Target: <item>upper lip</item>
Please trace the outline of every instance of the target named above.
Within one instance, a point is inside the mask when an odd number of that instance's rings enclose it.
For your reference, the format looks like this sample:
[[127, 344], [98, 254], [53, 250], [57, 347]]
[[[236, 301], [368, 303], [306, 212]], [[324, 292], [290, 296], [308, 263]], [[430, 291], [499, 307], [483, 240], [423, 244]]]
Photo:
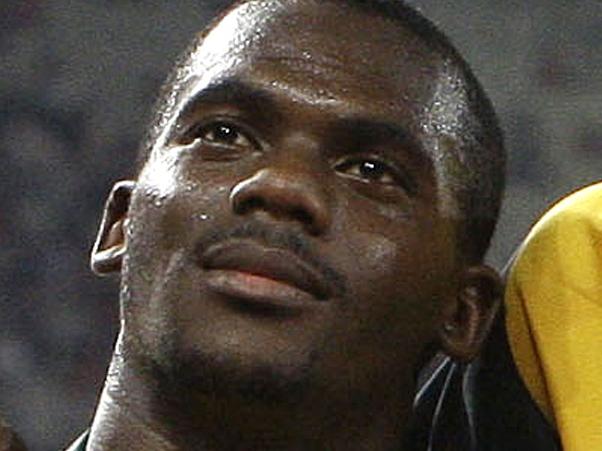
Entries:
[[331, 296], [332, 291], [323, 274], [312, 265], [292, 252], [283, 249], [265, 246], [255, 242], [246, 240], [234, 240], [209, 246], [201, 255], [200, 264], [205, 269], [234, 270], [265, 277], [274, 280], [286, 283], [309, 293], [319, 300], [325, 300]]

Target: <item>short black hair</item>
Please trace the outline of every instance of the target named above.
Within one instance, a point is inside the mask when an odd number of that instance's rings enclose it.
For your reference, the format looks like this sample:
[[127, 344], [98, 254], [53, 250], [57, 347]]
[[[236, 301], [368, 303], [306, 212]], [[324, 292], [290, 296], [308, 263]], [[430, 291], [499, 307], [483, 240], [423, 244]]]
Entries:
[[[436, 25], [402, 0], [328, 0], [358, 9], [367, 14], [374, 14], [396, 22], [417, 36], [432, 50], [440, 54], [453, 68], [458, 75], [464, 91], [469, 111], [468, 117], [463, 117], [459, 147], [456, 151], [456, 161], [452, 168], [445, 169], [442, 175], [450, 189], [459, 215], [457, 243], [460, 255], [472, 262], [480, 262], [488, 248], [499, 216], [505, 183], [506, 154], [503, 135], [494, 109], [490, 100], [468, 64], [444, 33], [439, 30]], [[163, 88], [159, 98], [155, 120], [139, 153], [139, 168], [143, 165], [156, 138], [165, 124], [166, 115], [166, 104], [173, 95], [174, 86], [178, 85], [183, 72], [196, 48], [202, 44], [202, 38], [234, 7], [257, 0], [236, 0], [217, 16], [187, 51], [181, 56]]]

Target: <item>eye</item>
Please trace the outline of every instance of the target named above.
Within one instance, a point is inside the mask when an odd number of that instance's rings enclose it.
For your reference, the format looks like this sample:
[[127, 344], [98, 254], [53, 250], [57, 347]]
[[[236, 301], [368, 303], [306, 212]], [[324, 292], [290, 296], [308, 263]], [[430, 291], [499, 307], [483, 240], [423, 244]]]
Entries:
[[415, 178], [410, 174], [396, 164], [387, 162], [380, 157], [365, 156], [345, 160], [335, 165], [334, 169], [342, 176], [359, 182], [367, 188], [371, 186], [376, 188], [380, 188], [379, 192], [393, 194], [397, 190], [413, 197], [417, 195], [418, 189]]
[[195, 127], [188, 133], [185, 139], [185, 143], [190, 143], [198, 139], [206, 143], [220, 145], [230, 147], [254, 147], [257, 143], [244, 131], [239, 126], [224, 121], [220, 121]]
[[391, 185], [396, 184], [399, 179], [399, 177], [394, 169], [386, 163], [373, 159], [361, 159], [341, 163], [336, 166], [336, 170], [346, 176], [358, 179], [362, 181], [387, 185]]

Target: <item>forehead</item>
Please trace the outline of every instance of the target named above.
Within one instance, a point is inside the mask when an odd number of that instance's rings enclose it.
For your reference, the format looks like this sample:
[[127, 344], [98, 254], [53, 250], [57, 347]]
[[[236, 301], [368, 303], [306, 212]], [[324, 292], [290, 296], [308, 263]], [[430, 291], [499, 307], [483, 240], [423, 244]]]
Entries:
[[462, 165], [459, 150], [468, 110], [466, 91], [456, 65], [450, 61], [397, 21], [350, 6], [341, 1], [285, 0], [254, 0], [235, 7], [207, 32], [200, 36], [176, 70], [170, 92], [157, 119], [154, 145], [161, 147], [176, 124], [178, 115], [203, 91], [222, 80], [234, 78], [272, 92], [278, 97], [338, 116], [359, 116], [399, 124], [428, 154], [433, 161], [439, 182], [446, 184], [444, 176]]
[[[351, 94], [358, 99], [384, 103], [393, 108], [407, 100], [413, 100], [414, 105], [423, 105], [429, 101], [439, 82], [443, 65], [440, 56], [431, 50], [423, 41], [394, 21], [347, 6], [342, 3], [297, 1], [279, 2], [252, 1], [239, 6], [224, 17], [207, 35], [200, 46], [191, 54], [190, 76], [200, 81], [236, 73], [275, 81], [307, 98], [330, 97], [331, 102], [347, 97]], [[403, 107], [411, 106], [409, 101]]]

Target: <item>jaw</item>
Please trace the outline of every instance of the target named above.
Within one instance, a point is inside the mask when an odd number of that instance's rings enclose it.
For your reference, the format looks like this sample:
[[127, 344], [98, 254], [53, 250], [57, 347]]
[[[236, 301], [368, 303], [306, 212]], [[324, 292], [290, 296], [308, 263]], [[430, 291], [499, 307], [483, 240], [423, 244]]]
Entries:
[[[147, 366], [142, 369], [136, 367], [134, 360], [121, 358], [132, 354], [124, 349], [120, 353], [120, 339], [110, 369], [106, 385], [93, 423], [91, 444], [101, 444], [107, 449], [119, 449], [126, 443], [129, 449], [185, 449], [192, 443], [205, 443], [208, 449], [222, 450], [239, 449], [262, 449], [269, 451], [285, 449], [328, 449], [344, 451], [371, 449], [377, 450], [400, 449], [400, 440], [411, 409], [411, 399], [406, 401], [388, 395], [383, 403], [377, 393], [361, 394], [324, 392], [308, 385], [312, 377], [298, 377], [295, 384], [290, 374], [283, 381], [282, 374], [274, 374], [273, 367], [257, 368], [238, 380], [223, 362], [208, 362], [206, 374], [195, 374], [193, 381], [186, 377], [195, 372], [199, 361], [196, 357], [193, 362], [194, 370], [189, 370], [184, 361], [177, 375], [164, 378]], [[395, 396], [404, 391], [404, 384], [397, 378], [384, 378], [379, 381], [383, 386], [395, 387]], [[204, 377], [203, 390], [198, 391], [198, 377]], [[343, 404], [336, 396], [342, 394], [345, 399]], [[240, 373], [236, 364], [232, 371]]]

